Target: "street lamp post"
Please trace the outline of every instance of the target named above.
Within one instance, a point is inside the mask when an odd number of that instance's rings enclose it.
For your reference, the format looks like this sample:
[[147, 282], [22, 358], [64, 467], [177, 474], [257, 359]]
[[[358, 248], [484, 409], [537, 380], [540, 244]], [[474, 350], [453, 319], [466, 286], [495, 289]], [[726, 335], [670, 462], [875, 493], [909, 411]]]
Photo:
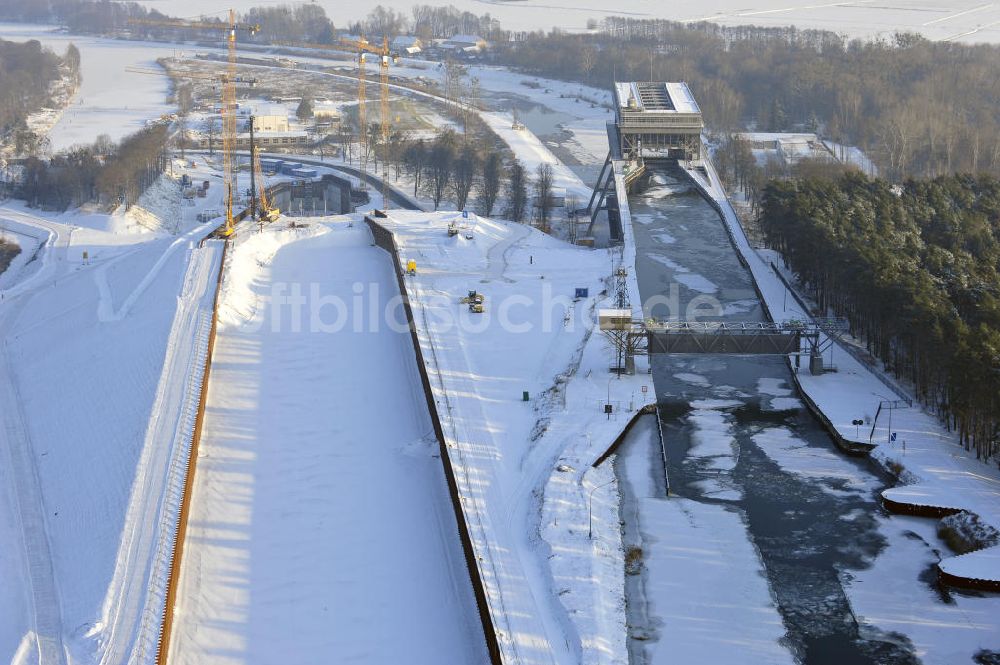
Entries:
[[593, 513], [592, 509], [593, 495], [596, 490], [609, 485], [616, 481], [613, 478], [612, 480], [592, 488], [589, 493], [589, 523], [588, 538], [592, 540], [593, 532]]

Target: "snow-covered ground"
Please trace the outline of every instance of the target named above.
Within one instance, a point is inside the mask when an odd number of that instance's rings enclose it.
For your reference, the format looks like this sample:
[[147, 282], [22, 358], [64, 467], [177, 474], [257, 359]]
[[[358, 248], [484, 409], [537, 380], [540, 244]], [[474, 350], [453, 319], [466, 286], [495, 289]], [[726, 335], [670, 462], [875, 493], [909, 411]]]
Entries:
[[[451, 663], [458, 664], [487, 662], [481, 629], [408, 334], [380, 317], [399, 299], [389, 256], [373, 246], [365, 224], [350, 226], [347, 218], [306, 219], [304, 229], [278, 224], [238, 241], [229, 261], [220, 309], [220, 324], [215, 351], [170, 652], [173, 663]], [[296, 292], [302, 293], [303, 308], [296, 309]]]
[[[487, 13], [499, 20], [505, 29], [520, 31], [548, 30], [554, 28], [582, 32], [589, 21], [615, 15], [635, 19], [661, 19], [679, 21], [709, 21], [730, 25], [794, 26], [805, 29], [825, 29], [855, 37], [889, 36], [898, 31], [918, 32], [932, 39], [951, 39], [969, 42], [1000, 42], [1000, 11], [995, 4], [971, 0], [913, 0], [904, 4], [880, 4], [865, 0], [854, 0], [806, 4], [777, 0], [759, 0], [749, 3], [732, 0], [712, 0], [696, 3], [666, 4], [638, 0], [612, 5], [594, 0], [583, 0], [573, 3], [553, 4], [547, 0], [526, 0], [519, 2], [506, 2], [495, 0], [455, 0], [451, 5], [478, 15]], [[232, 6], [243, 12], [254, 6], [257, 0], [170, 0], [141, 0], [140, 4], [177, 16], [222, 15]], [[367, 10], [350, 4], [321, 0], [320, 4], [337, 27], [362, 19]], [[414, 6], [424, 3], [415, 0], [388, 0], [382, 5], [396, 10], [409, 17]]]
[[[617, 252], [578, 249], [524, 226], [480, 218], [464, 221], [458, 213], [393, 212], [384, 223], [395, 235], [402, 261], [416, 260], [417, 273], [406, 282], [460, 492], [502, 650], [513, 663], [625, 663], [620, 536], [610, 488], [602, 486], [614, 480], [609, 468], [590, 468], [641, 405], [654, 396], [641, 367], [635, 376], [616, 378], [607, 370], [613, 361], [609, 342], [591, 329], [613, 266], [622, 260]], [[476, 315], [458, 301], [471, 289], [484, 293], [486, 312]], [[472, 229], [472, 239], [446, 234], [450, 221]], [[592, 539], [588, 511], [591, 492], [596, 503]], [[589, 297], [573, 300], [576, 287], [589, 288]], [[609, 400], [614, 410], [610, 418], [602, 409]], [[633, 300], [639, 301], [632, 282]]]
[[527, 170], [530, 178], [534, 179], [535, 175], [543, 163], [552, 167], [554, 187], [564, 191], [567, 199], [574, 198], [579, 208], [585, 206], [591, 194], [591, 188], [583, 183], [577, 175], [553, 155], [551, 151], [531, 132], [525, 128], [513, 129], [513, 118], [510, 114], [492, 113], [485, 113], [480, 114], [489, 127], [509, 146], [514, 154]]
[[[196, 241], [210, 230], [194, 221], [196, 207], [176, 210], [173, 203], [178, 185], [165, 177], [130, 212], [109, 216], [94, 212], [42, 213], [11, 201], [0, 208], [0, 224], [19, 233], [33, 247], [0, 285], [0, 328], [4, 369], [0, 374], [0, 417], [4, 423], [10, 458], [2, 466], [13, 470], [10, 494], [0, 495], [0, 523], [11, 528], [0, 535], [5, 546], [0, 554], [0, 570], [11, 605], [10, 620], [0, 621], [0, 656], [17, 663], [32, 662], [41, 653], [52, 662], [93, 663], [110, 647], [111, 584], [123, 533], [135, 534], [157, 515], [144, 513], [127, 523], [126, 516], [149, 421], [180, 305], [204, 293], [212, 277], [211, 263], [185, 281]], [[129, 560], [129, 571], [142, 576], [140, 559]], [[141, 603], [145, 587], [128, 591]], [[165, 407], [159, 417], [167, 422], [173, 414]], [[158, 490], [155, 477], [148, 488], [154, 497]], [[210, 198], [198, 200], [200, 205], [212, 205]]]
[[[527, 128], [513, 129], [514, 117], [510, 113], [476, 111], [483, 120], [510, 148], [532, 177], [542, 163], [552, 165], [554, 176], [554, 186], [565, 191], [566, 195], [574, 197], [580, 204], [589, 199], [591, 188], [582, 182], [579, 177], [553, 155], [550, 149]], [[476, 68], [470, 76], [482, 77], [483, 89], [509, 92], [513, 90], [525, 95], [528, 88], [517, 89], [511, 79], [525, 78], [497, 68]], [[593, 151], [597, 151], [601, 160], [606, 152], [606, 139], [603, 152], [596, 147], [594, 137], [599, 133], [596, 125], [600, 124], [600, 133], [603, 133], [604, 122], [596, 112], [578, 116], [580, 122], [586, 126], [581, 129], [581, 138]], [[457, 108], [461, 105], [443, 96], [409, 88], [398, 84], [388, 84], [391, 90], [420, 98], [428, 99]], [[393, 76], [404, 77], [408, 75], [423, 76], [441, 81], [444, 73], [438, 68], [424, 69], [393, 68]], [[554, 86], [564, 90], [569, 94], [581, 94], [582, 88], [572, 84], [549, 82]], [[355, 81], [351, 76], [325, 72], [325, 76], [340, 80]], [[252, 67], [271, 69], [274, 67], [256, 65]], [[583, 136], [591, 137], [588, 142]]]

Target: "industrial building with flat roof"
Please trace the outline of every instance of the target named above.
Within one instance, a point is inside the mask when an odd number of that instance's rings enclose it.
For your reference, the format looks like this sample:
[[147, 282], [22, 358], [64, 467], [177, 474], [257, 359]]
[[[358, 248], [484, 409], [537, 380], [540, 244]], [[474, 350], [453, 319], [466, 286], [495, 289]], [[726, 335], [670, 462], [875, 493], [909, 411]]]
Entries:
[[700, 109], [686, 83], [680, 82], [615, 82], [614, 87], [616, 122], [622, 157], [627, 160], [639, 157], [665, 157], [689, 160], [701, 159], [701, 133], [704, 125]]

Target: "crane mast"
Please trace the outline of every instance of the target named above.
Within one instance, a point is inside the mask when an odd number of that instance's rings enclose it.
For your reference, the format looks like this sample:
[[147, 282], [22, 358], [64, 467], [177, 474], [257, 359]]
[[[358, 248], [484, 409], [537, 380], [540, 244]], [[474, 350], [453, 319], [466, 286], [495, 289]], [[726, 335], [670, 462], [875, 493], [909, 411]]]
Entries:
[[[391, 123], [389, 103], [389, 66], [399, 61], [399, 54], [390, 51], [388, 38], [384, 36], [381, 45], [370, 44], [363, 36], [359, 39], [342, 38], [335, 44], [328, 44], [293, 42], [280, 42], [276, 44], [301, 48], [309, 48], [356, 53], [358, 65], [358, 137], [361, 171], [366, 173], [370, 148], [367, 121], [366, 65], [368, 53], [379, 57], [380, 94], [380, 115], [381, 125], [378, 139], [382, 146], [382, 157], [383, 162], [382, 183], [383, 204], [388, 201], [389, 188], [386, 161]], [[360, 187], [367, 188], [366, 180], [361, 178]]]
[[[358, 57], [359, 74], [358, 75], [358, 100], [359, 104], [358, 108], [359, 126], [359, 146], [361, 169], [362, 173], [367, 173], [368, 150], [367, 131], [366, 108], [366, 87], [365, 62], [367, 53], [363, 50], [359, 50]], [[364, 177], [360, 178], [360, 185], [363, 190], [367, 187]]]
[[387, 37], [383, 35], [383, 45], [380, 57], [380, 72], [381, 94], [380, 100], [381, 114], [381, 124], [380, 128], [382, 151], [382, 188], [383, 208], [388, 209], [389, 193], [387, 157], [389, 150], [389, 135], [390, 119], [388, 98], [389, 94], [388, 81], [390, 56]]
[[229, 236], [233, 233], [235, 221], [233, 214], [233, 206], [237, 189], [236, 134], [236, 94], [237, 72], [236, 40], [237, 32], [245, 30], [251, 37], [260, 31], [260, 25], [242, 25], [237, 23], [235, 10], [229, 9], [228, 23], [196, 22], [173, 19], [130, 19], [130, 24], [199, 30], [225, 30], [227, 43], [227, 67], [222, 86], [222, 102], [221, 106], [223, 150], [223, 192], [225, 208], [225, 225], [222, 232], [224, 236]]
[[229, 16], [229, 29], [227, 35], [227, 48], [228, 54], [226, 79], [223, 85], [222, 115], [223, 161], [223, 176], [225, 203], [225, 224], [223, 235], [228, 236], [233, 233], [234, 225], [233, 208], [235, 188], [237, 184], [237, 175], [235, 167], [236, 158], [234, 153], [236, 145], [236, 95], [235, 88], [236, 66], [236, 27], [234, 10], [230, 9]]

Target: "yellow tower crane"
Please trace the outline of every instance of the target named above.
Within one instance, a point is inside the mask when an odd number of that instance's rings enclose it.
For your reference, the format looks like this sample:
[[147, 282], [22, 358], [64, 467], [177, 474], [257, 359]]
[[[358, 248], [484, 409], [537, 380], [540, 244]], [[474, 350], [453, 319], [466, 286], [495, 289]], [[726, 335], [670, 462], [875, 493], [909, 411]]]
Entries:
[[382, 158], [383, 169], [382, 180], [383, 207], [388, 207], [389, 191], [387, 162], [389, 137], [391, 122], [389, 106], [389, 89], [388, 85], [390, 64], [398, 62], [399, 58], [398, 54], [390, 52], [387, 37], [384, 36], [382, 46], [374, 46], [363, 38], [359, 40], [341, 39], [340, 43], [344, 46], [358, 51], [359, 72], [358, 77], [359, 84], [358, 94], [359, 106], [360, 144], [362, 171], [367, 170], [367, 132], [365, 106], [366, 99], [365, 86], [365, 71], [364, 67], [367, 53], [379, 56], [380, 80], [380, 136], [383, 153]]
[[237, 24], [235, 10], [229, 9], [228, 22], [196, 22], [174, 19], [131, 19], [129, 23], [156, 27], [198, 30], [225, 30], [227, 42], [227, 68], [222, 87], [223, 173], [225, 208], [225, 225], [223, 231], [223, 236], [231, 236], [234, 228], [233, 205], [237, 182], [235, 150], [236, 146], [236, 93], [235, 88], [237, 80], [236, 69], [236, 37], [238, 32], [246, 32], [250, 37], [260, 32], [260, 26], [256, 24]]
[[[383, 43], [379, 46], [373, 45], [363, 37], [357, 40], [342, 38], [335, 44], [304, 43], [296, 42], [277, 42], [276, 45], [327, 50], [352, 53], [357, 53], [358, 71], [358, 93], [359, 141], [361, 170], [367, 173], [368, 149], [366, 98], [366, 64], [368, 55], [374, 55], [379, 58], [380, 80], [380, 136], [383, 152], [382, 158], [383, 166], [382, 183], [383, 205], [388, 201], [389, 186], [386, 160], [391, 123], [389, 103], [389, 66], [399, 61], [399, 54], [390, 51], [387, 37], [383, 37]], [[361, 178], [361, 186], [366, 188], [365, 179]]]

